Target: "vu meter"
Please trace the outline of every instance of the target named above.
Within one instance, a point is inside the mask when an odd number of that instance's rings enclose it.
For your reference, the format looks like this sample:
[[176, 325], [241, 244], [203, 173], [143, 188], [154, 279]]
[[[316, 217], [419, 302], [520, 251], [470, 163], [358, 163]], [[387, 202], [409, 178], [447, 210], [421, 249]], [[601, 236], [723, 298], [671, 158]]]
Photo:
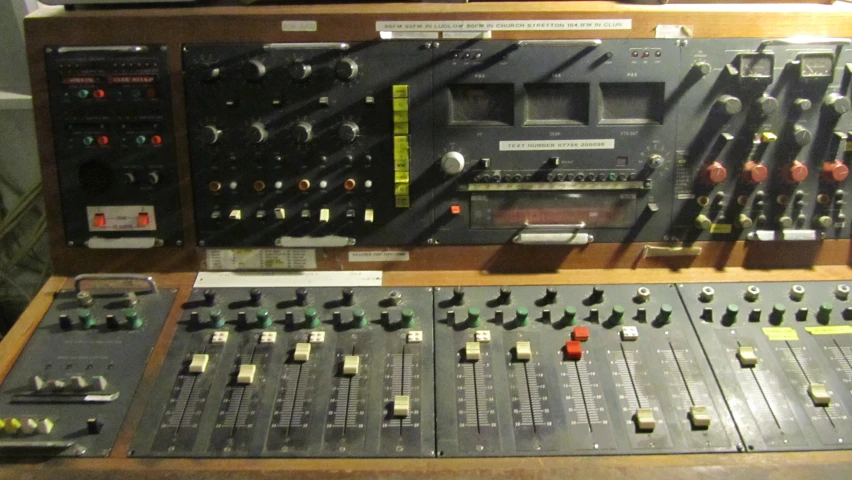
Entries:
[[829, 80], [832, 78], [835, 58], [834, 54], [829, 52], [822, 53], [804, 53], [798, 56], [798, 60], [800, 72], [800, 77], [804, 79], [825, 79]]
[[739, 55], [739, 76], [741, 80], [748, 81], [771, 82], [773, 78], [774, 58], [774, 54], [764, 53], [749, 53]]

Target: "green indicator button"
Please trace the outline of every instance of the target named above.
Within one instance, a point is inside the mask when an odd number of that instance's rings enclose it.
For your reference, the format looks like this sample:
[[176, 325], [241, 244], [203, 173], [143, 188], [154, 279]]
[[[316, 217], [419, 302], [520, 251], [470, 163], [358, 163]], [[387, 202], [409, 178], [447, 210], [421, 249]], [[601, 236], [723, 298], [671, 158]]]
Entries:
[[82, 89], [78, 91], [78, 94], [77, 94], [79, 98], [88, 98], [90, 94], [90, 92], [89, 91], [85, 89]]
[[316, 309], [312, 307], [309, 307], [304, 309], [305, 320], [308, 325], [312, 328], [319, 326], [319, 321]]
[[358, 308], [353, 311], [353, 321], [355, 325], [359, 328], [363, 328], [366, 324], [365, 312], [362, 308]]
[[410, 308], [403, 308], [401, 312], [401, 318], [402, 324], [405, 328], [409, 328], [414, 325], [414, 311]]
[[610, 181], [614, 181], [617, 179], [617, 175], [614, 173], [610, 173], [608, 176], [608, 180]]
[[135, 141], [138, 145], [142, 145], [146, 143], [147, 142], [147, 138], [143, 135], [140, 135], [136, 137]]
[[469, 308], [468, 311], [468, 316], [467, 320], [469, 326], [476, 327], [480, 326], [481, 324], [480, 314], [480, 310], [476, 308]]
[[528, 313], [528, 309], [521, 307], [516, 310], [516, 318], [519, 325], [524, 326], [528, 325], [529, 323]]
[[95, 140], [94, 139], [94, 138], [90, 136], [87, 136], [82, 139], [84, 145], [88, 146], [93, 144]]

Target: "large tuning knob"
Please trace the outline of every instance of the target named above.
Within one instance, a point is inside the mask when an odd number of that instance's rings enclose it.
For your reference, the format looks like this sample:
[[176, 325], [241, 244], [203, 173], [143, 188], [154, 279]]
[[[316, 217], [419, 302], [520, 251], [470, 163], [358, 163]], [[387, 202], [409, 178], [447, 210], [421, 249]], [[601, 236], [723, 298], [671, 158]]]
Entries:
[[250, 142], [257, 144], [263, 143], [267, 140], [269, 135], [267, 130], [264, 124], [259, 122], [254, 122], [249, 128], [248, 134]]
[[347, 81], [354, 79], [357, 75], [359, 71], [358, 64], [353, 60], [349, 58], [343, 58], [336, 64], [335, 69], [335, 74], [339, 79]]
[[458, 152], [452, 151], [444, 154], [441, 159], [441, 168], [446, 174], [453, 175], [460, 173], [463, 169], [465, 164], [464, 156]]
[[208, 125], [203, 127], [200, 133], [200, 137], [201, 141], [208, 145], [212, 145], [218, 142], [223, 132], [214, 125]]
[[301, 62], [296, 62], [289, 67], [288, 72], [291, 78], [301, 81], [307, 79], [312, 73], [312, 69], [311, 65]]
[[310, 142], [313, 138], [313, 131], [312, 126], [309, 122], [301, 121], [296, 124], [293, 128], [292, 132], [293, 136], [297, 142], [302, 144]]
[[252, 59], [246, 64], [245, 69], [245, 74], [248, 79], [253, 80], [258, 80], [264, 77], [267, 71], [266, 67], [262, 61], [257, 59]]
[[351, 143], [357, 138], [360, 133], [360, 129], [356, 123], [351, 121], [344, 121], [338, 128], [338, 136], [342, 142], [347, 143]]

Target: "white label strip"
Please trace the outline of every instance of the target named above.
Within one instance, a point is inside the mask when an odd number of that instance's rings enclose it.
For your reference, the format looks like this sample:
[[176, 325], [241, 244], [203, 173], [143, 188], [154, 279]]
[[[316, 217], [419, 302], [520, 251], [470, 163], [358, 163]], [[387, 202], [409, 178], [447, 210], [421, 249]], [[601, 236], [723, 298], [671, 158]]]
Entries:
[[361, 286], [381, 286], [383, 275], [381, 271], [314, 271], [310, 272], [278, 272], [272, 273], [252, 272], [199, 272], [193, 288], [259, 287], [314, 287], [333, 286], [338, 287]]
[[281, 30], [287, 32], [317, 32], [317, 21], [281, 21]]
[[587, 140], [539, 141], [499, 141], [499, 151], [528, 151], [549, 150], [584, 150], [607, 149], [614, 149], [614, 139], [585, 139]]
[[410, 260], [410, 254], [406, 251], [365, 251], [361, 252], [349, 252], [349, 262], [406, 262]]
[[376, 31], [480, 31], [498, 30], [503, 31], [541, 31], [578, 30], [628, 30], [632, 28], [632, 19], [602, 19], [564, 20], [544, 19], [542, 20], [476, 20], [460, 21], [456, 20], [440, 21], [376, 21]]
[[206, 254], [206, 268], [210, 270], [289, 270], [316, 269], [316, 249], [207, 249]]
[[657, 25], [655, 32], [655, 38], [676, 39], [691, 38], [693, 34], [693, 30], [691, 26], [683, 25]]
[[443, 39], [492, 39], [492, 31], [474, 31], [472, 32], [443, 32]]
[[385, 40], [398, 39], [439, 39], [439, 32], [414, 32], [406, 31], [402, 32], [384, 31], [380, 32], [380, 38]]

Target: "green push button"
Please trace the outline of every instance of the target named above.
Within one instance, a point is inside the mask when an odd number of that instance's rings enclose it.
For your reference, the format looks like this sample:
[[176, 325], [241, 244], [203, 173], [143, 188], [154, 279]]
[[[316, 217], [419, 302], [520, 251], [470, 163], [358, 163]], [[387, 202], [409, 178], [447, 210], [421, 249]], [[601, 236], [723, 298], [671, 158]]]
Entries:
[[77, 315], [81, 325], [82, 329], [89, 329], [95, 326], [95, 320], [92, 315], [91, 311], [88, 309], [82, 308], [77, 310]]
[[564, 318], [570, 323], [568, 324], [573, 324], [574, 320], [575, 320], [577, 311], [575, 307], [571, 306], [569, 306], [564, 308]]
[[610, 181], [614, 181], [617, 179], [617, 175], [614, 173], [610, 173], [608, 176], [608, 180]]
[[267, 328], [272, 324], [272, 320], [269, 314], [269, 310], [266, 308], [259, 308], [256, 312], [256, 316], [258, 325], [262, 328]]
[[476, 308], [469, 308], [468, 311], [468, 315], [467, 320], [468, 326], [473, 327], [478, 327], [481, 325], [480, 310]]
[[85, 146], [89, 146], [93, 144], [95, 141], [94, 137], [89, 136], [85, 136], [82, 141]]
[[401, 312], [401, 321], [404, 328], [411, 328], [414, 324], [414, 313], [413, 309], [409, 308], [403, 308]]
[[147, 137], [143, 136], [145, 135], [140, 135], [135, 138], [135, 142], [139, 145], [144, 145], [146, 142], [147, 144]]
[[82, 89], [78, 91], [78, 97], [84, 99], [89, 97], [90, 93], [90, 91], [85, 89]]
[[621, 321], [624, 315], [625, 311], [624, 307], [621, 305], [614, 305], [612, 309], [612, 317], [617, 323], [621, 323]]
[[304, 309], [305, 320], [308, 326], [312, 328], [315, 328], [319, 326], [319, 321], [316, 309], [312, 307], [309, 307]]
[[519, 326], [526, 326], [529, 324], [528, 309], [524, 308], [525, 307], [521, 307], [516, 310], [516, 320]]

